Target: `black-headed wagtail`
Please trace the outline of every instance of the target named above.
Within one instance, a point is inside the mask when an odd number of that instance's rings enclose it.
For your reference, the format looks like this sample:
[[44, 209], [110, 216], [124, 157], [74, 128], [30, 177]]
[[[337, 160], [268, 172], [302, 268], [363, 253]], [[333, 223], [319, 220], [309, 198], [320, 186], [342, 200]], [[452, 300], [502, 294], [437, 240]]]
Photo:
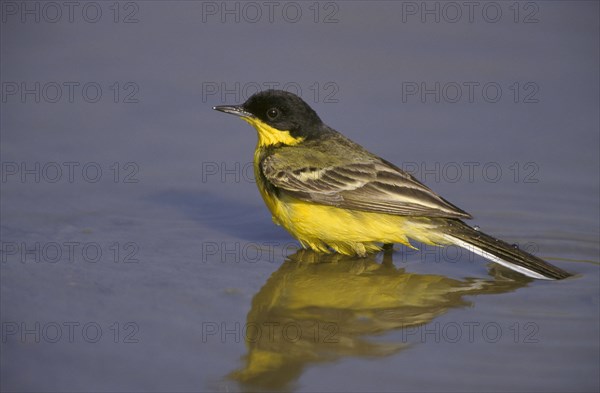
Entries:
[[383, 244], [401, 243], [411, 247], [409, 239], [430, 245], [456, 245], [530, 277], [541, 279], [563, 279], [570, 274], [522, 250], [467, 225], [461, 220], [472, 218], [469, 214], [439, 196], [412, 176], [389, 162], [371, 153], [322, 122], [316, 112], [300, 98], [292, 93], [276, 90], [267, 90], [251, 96], [244, 104], [235, 106], [217, 106], [213, 109], [239, 116], [258, 131], [258, 141], [254, 155], [254, 169], [257, 186], [276, 223], [281, 225], [297, 239], [303, 247], [327, 253], [333, 250], [342, 254], [364, 256], [368, 253], [380, 251]]

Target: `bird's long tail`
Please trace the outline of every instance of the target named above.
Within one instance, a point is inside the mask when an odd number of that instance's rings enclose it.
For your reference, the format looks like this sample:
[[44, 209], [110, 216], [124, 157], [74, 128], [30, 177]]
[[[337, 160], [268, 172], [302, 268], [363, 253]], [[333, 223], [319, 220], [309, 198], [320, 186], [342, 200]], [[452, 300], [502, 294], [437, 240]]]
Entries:
[[541, 279], [563, 279], [571, 276], [571, 274], [559, 268], [548, 263], [541, 259], [503, 241], [495, 238], [471, 227], [459, 220], [447, 221], [443, 229], [445, 233], [445, 238], [450, 242], [485, 258], [532, 278]]

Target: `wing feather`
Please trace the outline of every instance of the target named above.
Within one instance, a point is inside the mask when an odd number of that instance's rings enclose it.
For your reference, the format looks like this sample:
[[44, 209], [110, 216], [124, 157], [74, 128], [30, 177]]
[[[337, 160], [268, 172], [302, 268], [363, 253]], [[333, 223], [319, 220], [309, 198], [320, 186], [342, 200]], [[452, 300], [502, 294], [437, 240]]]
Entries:
[[[320, 146], [321, 150], [296, 147], [282, 148], [263, 158], [260, 164], [261, 171], [267, 181], [274, 187], [298, 199], [349, 209], [400, 215], [458, 218], [471, 218], [470, 215], [439, 196], [412, 176], [391, 164], [373, 155], [352, 142], [344, 138], [341, 144], [339, 139], [327, 149]], [[306, 164], [307, 159], [311, 164]]]

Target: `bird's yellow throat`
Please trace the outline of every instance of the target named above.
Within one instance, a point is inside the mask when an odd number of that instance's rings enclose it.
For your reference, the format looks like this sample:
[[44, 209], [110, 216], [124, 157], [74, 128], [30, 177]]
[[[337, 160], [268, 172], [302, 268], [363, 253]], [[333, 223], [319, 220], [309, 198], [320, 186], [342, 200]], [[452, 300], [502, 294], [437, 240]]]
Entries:
[[249, 117], [244, 117], [242, 118], [256, 129], [258, 133], [258, 146], [263, 147], [280, 144], [291, 146], [301, 143], [304, 139], [303, 137], [296, 138], [291, 135], [290, 131], [282, 131], [272, 127], [263, 122], [258, 119]]

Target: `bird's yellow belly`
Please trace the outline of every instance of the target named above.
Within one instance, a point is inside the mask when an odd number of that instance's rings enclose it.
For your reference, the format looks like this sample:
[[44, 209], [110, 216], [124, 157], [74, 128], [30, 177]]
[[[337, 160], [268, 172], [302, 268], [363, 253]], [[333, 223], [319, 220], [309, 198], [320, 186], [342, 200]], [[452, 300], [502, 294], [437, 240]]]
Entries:
[[266, 191], [263, 187], [259, 187], [264, 200], [272, 214], [274, 221], [282, 226], [306, 247], [322, 252], [328, 252], [332, 249], [337, 252], [348, 255], [359, 255], [363, 256], [367, 253], [381, 250], [381, 244], [392, 243], [401, 243], [411, 247], [406, 234], [410, 233], [412, 239], [428, 244], [441, 244], [448, 243], [440, 236], [436, 236], [434, 231], [430, 230], [435, 226], [435, 222], [431, 219], [423, 217], [411, 217], [344, 209], [340, 208], [302, 201], [286, 195], [277, 198]]

